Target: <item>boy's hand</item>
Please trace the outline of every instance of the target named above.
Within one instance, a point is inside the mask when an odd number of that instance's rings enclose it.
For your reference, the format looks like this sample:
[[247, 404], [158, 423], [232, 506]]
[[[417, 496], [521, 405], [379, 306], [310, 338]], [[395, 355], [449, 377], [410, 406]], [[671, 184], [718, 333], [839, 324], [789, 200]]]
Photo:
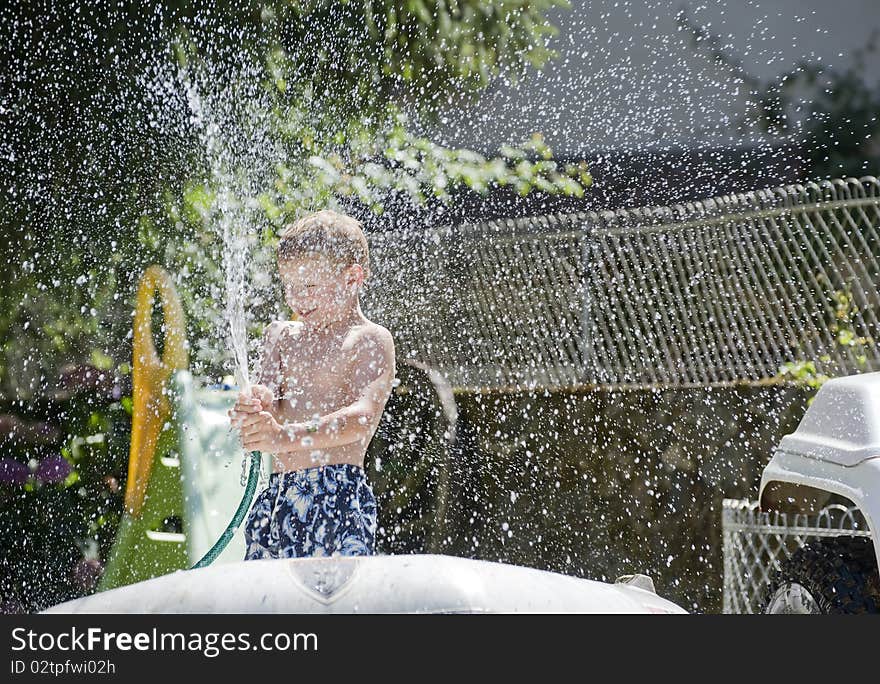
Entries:
[[258, 384], [254, 384], [251, 388], [251, 392], [252, 396], [259, 400], [264, 411], [269, 411], [275, 400], [274, 396], [271, 390], [264, 385]]
[[240, 438], [244, 450], [253, 451], [278, 452], [283, 444], [285, 435], [283, 429], [267, 410], [245, 414], [240, 423]]
[[233, 408], [227, 411], [233, 425], [237, 427], [241, 427], [241, 422], [247, 415], [270, 410], [274, 402], [274, 397], [270, 389], [263, 385], [256, 384], [252, 386], [250, 392], [241, 392]]

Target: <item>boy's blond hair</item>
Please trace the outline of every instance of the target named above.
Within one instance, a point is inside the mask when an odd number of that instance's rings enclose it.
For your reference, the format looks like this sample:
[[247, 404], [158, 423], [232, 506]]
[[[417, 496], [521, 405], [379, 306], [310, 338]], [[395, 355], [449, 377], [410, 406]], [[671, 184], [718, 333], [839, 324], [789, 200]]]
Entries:
[[352, 217], [330, 210], [322, 210], [302, 217], [284, 227], [279, 237], [278, 250], [278, 259], [282, 260], [304, 257], [324, 256], [338, 266], [345, 267], [357, 263], [364, 269], [365, 277], [370, 273], [368, 244], [360, 222]]

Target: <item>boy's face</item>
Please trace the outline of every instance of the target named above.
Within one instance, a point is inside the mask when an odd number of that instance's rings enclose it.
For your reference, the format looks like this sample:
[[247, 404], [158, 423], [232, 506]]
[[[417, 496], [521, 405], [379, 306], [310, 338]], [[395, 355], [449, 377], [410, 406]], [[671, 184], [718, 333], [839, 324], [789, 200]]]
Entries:
[[352, 271], [356, 266], [345, 267], [335, 264], [325, 257], [307, 257], [309, 258], [285, 259], [278, 263], [279, 272], [284, 288], [286, 302], [301, 320], [310, 324], [336, 320], [341, 317], [352, 286], [358, 283], [357, 274]]

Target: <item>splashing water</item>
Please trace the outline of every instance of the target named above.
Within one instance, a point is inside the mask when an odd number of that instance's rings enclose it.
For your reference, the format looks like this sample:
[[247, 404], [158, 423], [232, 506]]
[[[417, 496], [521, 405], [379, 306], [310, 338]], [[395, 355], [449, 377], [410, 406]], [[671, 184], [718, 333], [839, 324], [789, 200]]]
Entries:
[[[620, 206], [712, 196], [718, 188], [749, 189], [802, 175], [809, 152], [799, 139], [810, 115], [807, 97], [793, 99], [800, 112], [783, 135], [770, 135], [753, 122], [736, 125], [757, 96], [746, 72], [705, 57], [670, 17], [668, 2], [577, 2], [574, 14], [559, 17], [561, 58], [519, 84], [505, 74], [468, 109], [453, 97], [440, 99], [426, 111], [439, 115], [439, 124], [412, 119], [415, 132], [433, 133], [437, 142], [472, 146], [482, 152], [540, 129], [558, 155], [591, 161], [597, 183], [577, 206], [540, 194], [536, 200], [465, 195], [449, 206], [415, 210], [409, 199], [390, 189], [384, 198], [391, 219], [370, 217], [368, 209], [351, 202], [370, 228], [394, 226], [414, 239], [415, 248], [394, 260], [375, 233], [370, 236], [377, 267], [363, 309], [394, 332], [397, 316], [444, 339], [400, 350], [398, 365], [406, 392], [393, 396], [386, 432], [391, 447], [375, 457], [377, 479], [384, 477], [387, 502], [415, 493], [418, 511], [449, 493], [430, 540], [409, 532], [407, 503], [388, 508], [384, 541], [390, 549], [408, 552], [428, 544], [440, 552], [491, 558], [606, 579], [627, 571], [650, 572], [665, 580], [664, 589], [690, 608], [711, 609], [717, 604], [714, 496], [749, 494], [776, 436], [791, 429], [804, 397], [794, 391], [763, 388], [573, 392], [536, 390], [534, 379], [550, 365], [533, 354], [519, 393], [458, 392], [451, 401], [464, 418], [458, 440], [447, 454], [441, 403], [427, 389], [433, 381], [415, 362], [454, 351], [494, 382], [504, 346], [529, 350], [528, 339], [553, 335], [493, 282], [518, 282], [537, 288], [539, 268], [561, 273], [557, 244], [531, 256], [500, 239], [481, 253], [436, 226], [490, 216], [548, 213], [556, 208], [605, 209]], [[24, 12], [0, 11], [21, 47], [0, 80], [0, 114], [6, 122], [0, 145], [0, 169], [9, 180], [0, 214], [10, 229], [9, 280], [34, 283], [26, 299], [13, 289], [4, 302], [23, 302], [2, 332], [33, 347], [4, 357], [4, 386], [46, 391], [51, 385], [45, 367], [100, 338], [104, 356], [115, 356], [131, 325], [126, 296], [143, 265], [165, 262], [180, 286], [192, 324], [193, 370], [209, 379], [232, 367], [239, 388], [250, 388], [259, 326], [282, 313], [267, 239], [279, 227], [261, 202], [285, 170], [287, 187], [305, 187], [310, 178], [283, 139], [310, 127], [328, 140], [358, 113], [359, 94], [353, 91], [347, 110], [320, 112], [317, 83], [303, 90], [309, 97], [272, 100], [263, 88], [267, 69], [235, 49], [245, 35], [206, 14], [184, 15], [203, 55], [175, 61], [170, 55], [179, 15], [161, 8], [136, 17], [111, 13], [100, 3], [81, 12], [99, 23], [121, 18], [126, 31], [154, 36], [141, 52], [106, 39], [97, 47], [85, 22], [79, 42], [60, 40]], [[748, 3], [746, 38], [735, 37], [739, 3], [689, 3], [692, 18], [722, 36], [720, 46], [761, 65], [762, 79], [798, 61], [821, 59], [801, 34], [787, 54], [770, 4]], [[124, 463], [98, 483], [64, 484], [52, 458], [29, 444], [0, 470], [17, 489], [4, 511], [0, 533], [9, 535], [21, 519], [37, 519], [39, 488], [56, 487], [77, 503], [118, 499]], [[55, 431], [76, 436], [65, 448], [76, 468], [115, 433], [78, 426]], [[101, 502], [86, 521], [72, 522], [57, 534], [93, 540], [113, 511]], [[480, 259], [492, 298], [472, 297], [460, 281], [469, 259]], [[634, 296], [636, 313], [656, 307], [655, 273], [646, 271]], [[659, 248], [685, 261], [702, 243], [685, 239]], [[321, 208], [339, 198], [304, 196], [285, 209]], [[53, 430], [15, 423], [16, 435], [32, 433], [35, 445]], [[14, 541], [7, 548], [24, 558], [36, 558], [35, 544]], [[62, 267], [71, 244], [82, 257], [69, 274]], [[388, 290], [406, 293], [406, 306], [392, 312]], [[639, 354], [635, 343], [615, 338], [622, 356]], [[53, 569], [63, 552], [47, 552], [37, 565]], [[321, 45], [332, 27], [315, 26], [311, 45]], [[66, 17], [60, 12], [45, 17], [61, 34]], [[72, 69], [55, 69], [51, 56], [69, 57]], [[398, 474], [429, 471], [420, 485]], [[36, 301], [59, 306], [41, 319]], [[462, 309], [474, 315], [476, 322], [462, 326]], [[116, 444], [99, 459], [126, 453]], [[442, 252], [442, 269], [425, 257]], [[127, 73], [138, 73], [132, 83], [115, 83]], [[496, 327], [495, 310], [510, 312]], [[84, 333], [65, 333], [83, 320]], [[563, 310], [576, 324], [582, 312]], [[666, 157], [685, 147], [691, 156]], [[103, 386], [89, 377], [95, 396]], [[402, 154], [399, 165], [418, 163]], [[224, 55], [214, 42], [231, 44]]]
[[[228, 326], [227, 338], [233, 355], [234, 371], [237, 385], [246, 393], [250, 388], [250, 376], [245, 305], [248, 292], [248, 272], [249, 230], [257, 214], [249, 209], [243, 200], [252, 194], [248, 186], [259, 179], [253, 177], [254, 165], [250, 167], [251, 174], [235, 173], [244, 160], [233, 157], [233, 152], [224, 142], [221, 136], [221, 123], [217, 121], [201, 93], [197, 80], [183, 67], [179, 76], [185, 88], [187, 102], [192, 115], [191, 122], [197, 130], [210, 171], [210, 183], [216, 190], [214, 225], [223, 242], [222, 259], [225, 288], [225, 315]], [[228, 128], [224, 135], [231, 136]]]
[[[209, 170], [208, 184], [214, 191], [211, 222], [222, 241], [221, 257], [224, 288], [225, 337], [232, 355], [235, 382], [241, 393], [250, 393], [251, 373], [248, 349], [248, 321], [250, 312], [245, 305], [255, 298], [249, 272], [252, 263], [250, 253], [252, 238], [265, 223], [265, 217], [254, 204], [255, 188], [266, 181], [266, 159], [256, 155], [255, 151], [265, 152], [267, 144], [266, 128], [261, 125], [266, 108], [261, 111], [253, 105], [260, 102], [260, 94], [250, 87], [246, 107], [235, 108], [235, 103], [224, 98], [218, 100], [217, 93], [209, 88], [205, 72], [195, 74], [190, 68], [180, 67], [177, 79], [185, 91], [188, 108], [191, 113], [190, 122], [194, 127]], [[249, 452], [243, 452], [241, 459], [240, 486], [246, 485], [250, 460]], [[268, 486], [265, 469], [260, 468], [259, 487]], [[238, 76], [236, 83], [254, 84], [259, 81], [253, 76], [246, 80]], [[248, 117], [246, 127], [239, 125], [244, 115]]]

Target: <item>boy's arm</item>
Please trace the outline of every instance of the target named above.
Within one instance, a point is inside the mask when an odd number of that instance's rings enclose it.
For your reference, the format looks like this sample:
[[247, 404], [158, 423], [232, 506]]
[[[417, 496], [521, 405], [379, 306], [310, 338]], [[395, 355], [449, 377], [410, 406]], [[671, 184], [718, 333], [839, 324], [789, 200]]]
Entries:
[[282, 446], [282, 453], [301, 451], [318, 450], [360, 441], [365, 447], [375, 430], [375, 425], [380, 419], [391, 390], [395, 371], [395, 352], [391, 334], [383, 329], [364, 336], [355, 344], [352, 377], [352, 385], [358, 397], [353, 403], [313, 421], [290, 423], [283, 426], [287, 438]]

